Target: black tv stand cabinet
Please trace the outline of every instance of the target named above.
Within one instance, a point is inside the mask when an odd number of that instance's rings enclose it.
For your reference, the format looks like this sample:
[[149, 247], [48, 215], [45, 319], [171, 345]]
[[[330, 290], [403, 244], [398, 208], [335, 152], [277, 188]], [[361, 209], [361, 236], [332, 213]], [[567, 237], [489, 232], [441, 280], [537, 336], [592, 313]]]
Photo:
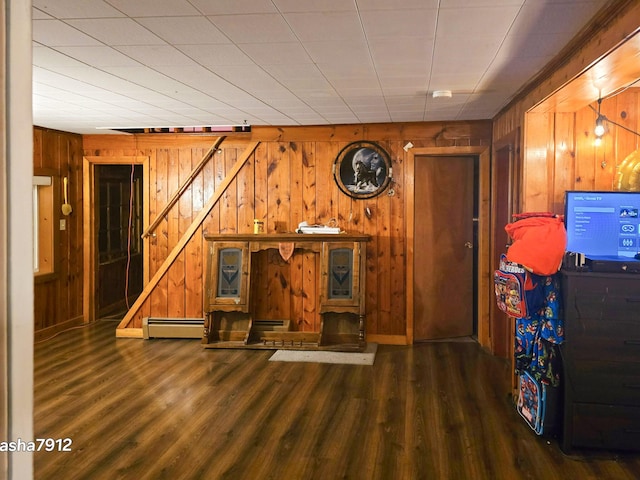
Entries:
[[562, 286], [565, 321], [565, 341], [561, 348], [564, 372], [564, 408], [562, 450], [568, 453], [573, 447], [640, 451], [640, 274], [577, 272], [562, 270]]

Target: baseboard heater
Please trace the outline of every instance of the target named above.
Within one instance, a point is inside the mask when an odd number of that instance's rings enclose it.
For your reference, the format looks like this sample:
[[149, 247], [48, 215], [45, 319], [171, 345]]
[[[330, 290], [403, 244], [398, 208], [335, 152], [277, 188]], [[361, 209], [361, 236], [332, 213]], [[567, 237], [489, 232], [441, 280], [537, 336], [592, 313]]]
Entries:
[[166, 318], [144, 317], [142, 322], [143, 334], [143, 339], [158, 338], [202, 338], [203, 334], [204, 318]]

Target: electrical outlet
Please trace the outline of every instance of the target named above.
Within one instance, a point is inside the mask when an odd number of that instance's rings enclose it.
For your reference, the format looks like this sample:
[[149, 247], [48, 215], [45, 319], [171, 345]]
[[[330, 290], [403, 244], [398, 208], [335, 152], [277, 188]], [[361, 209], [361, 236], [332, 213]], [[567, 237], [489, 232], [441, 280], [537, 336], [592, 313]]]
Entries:
[[60, 225], [59, 229], [62, 231], [66, 230], [66, 219], [60, 219]]

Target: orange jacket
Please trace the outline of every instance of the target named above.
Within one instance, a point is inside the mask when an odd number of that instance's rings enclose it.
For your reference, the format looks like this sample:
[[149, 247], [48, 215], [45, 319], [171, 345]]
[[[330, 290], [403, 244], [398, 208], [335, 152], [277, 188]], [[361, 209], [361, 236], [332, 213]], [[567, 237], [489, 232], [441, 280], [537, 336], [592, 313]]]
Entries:
[[507, 259], [512, 262], [518, 263], [533, 273], [539, 275], [551, 275], [559, 271], [566, 248], [566, 232], [562, 216], [549, 213], [537, 213], [535, 214], [527, 214], [513, 215], [520, 220], [505, 225], [505, 231], [513, 240], [507, 251]]

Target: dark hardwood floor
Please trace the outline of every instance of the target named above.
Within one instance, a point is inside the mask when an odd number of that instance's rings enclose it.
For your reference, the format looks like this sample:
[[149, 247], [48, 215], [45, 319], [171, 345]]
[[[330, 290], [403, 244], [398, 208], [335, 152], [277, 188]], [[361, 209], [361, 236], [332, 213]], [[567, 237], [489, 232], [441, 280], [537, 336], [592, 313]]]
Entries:
[[436, 342], [412, 346], [380, 346], [373, 366], [269, 362], [272, 351], [203, 349], [198, 340], [155, 340], [115, 339], [116, 321], [101, 321], [92, 325], [62, 333], [35, 346], [35, 438], [71, 438], [71, 452], [36, 452], [35, 457], [35, 479], [283, 479], [395, 479], [546, 479], [640, 479], [640, 454], [591, 451], [563, 454], [556, 439], [539, 437], [520, 419], [508, 395], [506, 362], [488, 354], [472, 342]]

